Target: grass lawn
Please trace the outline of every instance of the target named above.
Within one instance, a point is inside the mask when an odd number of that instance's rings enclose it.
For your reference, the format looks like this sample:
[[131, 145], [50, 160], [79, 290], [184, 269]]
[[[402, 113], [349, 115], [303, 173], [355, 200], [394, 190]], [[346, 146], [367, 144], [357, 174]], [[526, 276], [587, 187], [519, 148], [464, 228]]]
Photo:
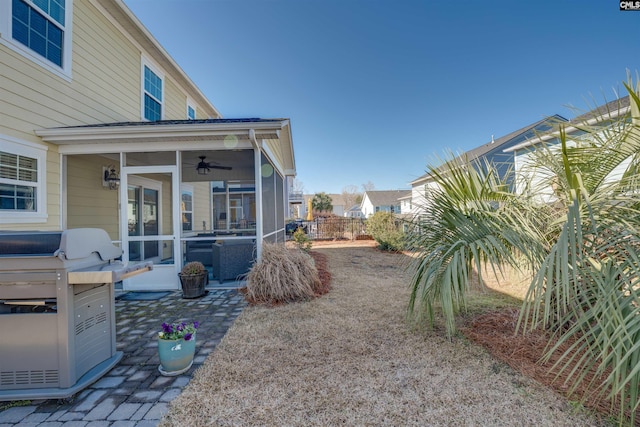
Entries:
[[[406, 311], [409, 294], [405, 255], [378, 252], [370, 243], [359, 242], [359, 247], [314, 244], [313, 250], [325, 254], [332, 277], [330, 293], [311, 301], [272, 307], [250, 306], [241, 314], [218, 347], [171, 406], [161, 425], [274, 426], [382, 425], [399, 426], [512, 425], [559, 426], [593, 426], [605, 424], [553, 390], [522, 374], [488, 353], [486, 349], [461, 335], [449, 341], [441, 328], [430, 329], [407, 322]], [[497, 304], [506, 308], [520, 306], [516, 297], [479, 292], [473, 301], [471, 313], [462, 320], [468, 321]]]

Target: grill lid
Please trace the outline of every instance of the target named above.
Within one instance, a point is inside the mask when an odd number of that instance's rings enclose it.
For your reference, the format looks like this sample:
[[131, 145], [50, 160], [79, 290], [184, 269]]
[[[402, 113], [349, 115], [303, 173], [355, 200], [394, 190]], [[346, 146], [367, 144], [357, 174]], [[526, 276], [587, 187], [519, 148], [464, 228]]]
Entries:
[[105, 230], [96, 228], [78, 228], [76, 229], [69, 229], [64, 231], [61, 236], [59, 249], [54, 255], [65, 258], [69, 260], [87, 258], [93, 253], [97, 253], [103, 261], [111, 260], [122, 256], [122, 250], [118, 247], [112, 244], [111, 240]]
[[47, 232], [39, 231], [19, 231], [0, 232], [0, 256], [56, 256], [63, 260], [74, 260], [90, 258], [95, 252], [103, 262], [115, 259], [122, 255], [122, 249], [112, 244], [106, 230], [95, 228], [79, 228], [60, 231]]
[[9, 255], [47, 255], [51, 256], [60, 248], [61, 231], [3, 231], [0, 234], [0, 255], [4, 256]]

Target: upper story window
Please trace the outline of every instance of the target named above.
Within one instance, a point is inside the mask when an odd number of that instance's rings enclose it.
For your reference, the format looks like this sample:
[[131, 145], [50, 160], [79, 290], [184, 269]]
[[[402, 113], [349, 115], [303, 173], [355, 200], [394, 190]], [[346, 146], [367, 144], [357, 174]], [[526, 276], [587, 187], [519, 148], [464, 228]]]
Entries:
[[196, 112], [195, 108], [191, 105], [188, 104], [187, 107], [187, 119], [190, 120], [195, 120], [196, 118]]
[[44, 186], [43, 181], [46, 151], [42, 149], [15, 143], [9, 138], [0, 137], [4, 147], [0, 151], [0, 218], [5, 222], [40, 222], [46, 219], [45, 211]]
[[0, 42], [6, 45], [66, 78], [70, 78], [71, 56], [71, 8], [72, 0], [11, 0], [0, 3], [0, 33], [8, 38], [0, 37]]
[[163, 80], [161, 76], [155, 72], [148, 66], [144, 64], [144, 71], [143, 75], [144, 83], [143, 116], [146, 120], [153, 121], [157, 121], [162, 119], [163, 85]]

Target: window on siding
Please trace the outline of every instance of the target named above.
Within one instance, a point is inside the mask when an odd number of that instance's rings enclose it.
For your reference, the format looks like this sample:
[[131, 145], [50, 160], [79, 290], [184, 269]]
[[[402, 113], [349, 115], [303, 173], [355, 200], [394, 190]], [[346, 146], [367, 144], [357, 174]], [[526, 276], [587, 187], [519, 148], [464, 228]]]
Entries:
[[181, 192], [181, 198], [182, 230], [185, 231], [193, 231], [193, 212], [194, 208], [193, 203], [193, 188], [190, 186], [185, 186]]
[[33, 212], [37, 212], [38, 175], [37, 171], [38, 165], [38, 159], [0, 151], [0, 211], [12, 211]]
[[188, 105], [187, 108], [187, 119], [190, 120], [195, 120], [196, 116], [195, 108], [190, 105]]
[[144, 65], [144, 118], [150, 121], [157, 121], [162, 119], [162, 103], [163, 95], [162, 79], [148, 67]]
[[26, 46], [59, 67], [63, 67], [65, 26], [65, 0], [12, 0], [12, 35], [13, 39]]

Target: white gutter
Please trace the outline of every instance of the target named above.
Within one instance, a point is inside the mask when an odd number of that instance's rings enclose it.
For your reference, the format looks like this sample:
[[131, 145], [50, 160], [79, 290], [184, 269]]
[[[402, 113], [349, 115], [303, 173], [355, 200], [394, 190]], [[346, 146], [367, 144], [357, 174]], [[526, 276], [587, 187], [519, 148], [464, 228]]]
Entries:
[[273, 122], [245, 122], [223, 123], [182, 123], [178, 124], [170, 123], [151, 123], [111, 126], [85, 126], [54, 128], [35, 130], [35, 134], [47, 142], [62, 144], [80, 141], [84, 143], [98, 142], [103, 140], [124, 139], [152, 138], [163, 139], [179, 136], [192, 138], [193, 137], [213, 136], [218, 135], [223, 136], [232, 134], [249, 136], [250, 131], [257, 131], [276, 132], [280, 130], [282, 125], [281, 121]]

